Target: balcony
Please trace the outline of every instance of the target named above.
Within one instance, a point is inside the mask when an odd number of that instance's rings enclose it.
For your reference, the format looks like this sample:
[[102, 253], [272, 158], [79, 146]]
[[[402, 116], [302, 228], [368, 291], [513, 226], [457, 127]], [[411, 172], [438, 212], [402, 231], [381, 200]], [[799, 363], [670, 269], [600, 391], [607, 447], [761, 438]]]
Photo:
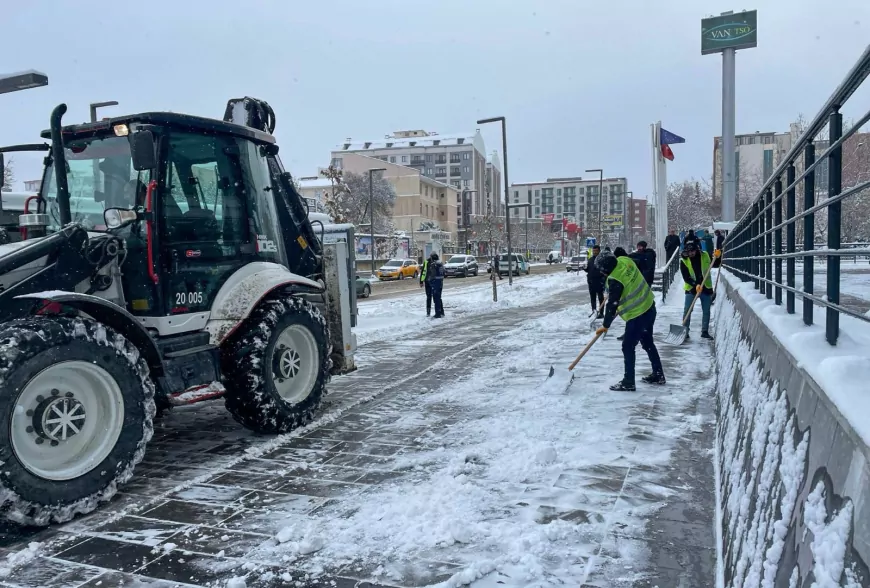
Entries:
[[415, 166], [421, 166], [425, 165], [425, 162], [423, 158], [412, 158], [410, 164], [408, 165]]

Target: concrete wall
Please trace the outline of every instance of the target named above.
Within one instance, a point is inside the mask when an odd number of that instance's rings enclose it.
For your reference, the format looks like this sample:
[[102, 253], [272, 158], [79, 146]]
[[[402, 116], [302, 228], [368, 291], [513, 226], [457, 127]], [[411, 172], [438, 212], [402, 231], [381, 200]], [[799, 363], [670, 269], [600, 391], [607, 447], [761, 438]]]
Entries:
[[869, 587], [870, 579], [870, 449], [859, 438], [819, 386], [799, 366], [795, 359], [782, 347], [752, 309], [724, 279], [717, 302], [716, 327], [717, 394], [719, 406], [716, 457], [721, 504], [721, 562], [727, 587], [777, 586], [785, 588], [819, 586]]

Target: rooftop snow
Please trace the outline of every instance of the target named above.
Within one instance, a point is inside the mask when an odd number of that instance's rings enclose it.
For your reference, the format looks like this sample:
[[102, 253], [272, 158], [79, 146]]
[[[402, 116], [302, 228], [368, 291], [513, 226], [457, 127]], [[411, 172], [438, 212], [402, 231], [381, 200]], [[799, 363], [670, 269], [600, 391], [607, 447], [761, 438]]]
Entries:
[[316, 179], [307, 179], [299, 180], [298, 183], [301, 188], [327, 188], [332, 186], [331, 182], [326, 178], [318, 178]]

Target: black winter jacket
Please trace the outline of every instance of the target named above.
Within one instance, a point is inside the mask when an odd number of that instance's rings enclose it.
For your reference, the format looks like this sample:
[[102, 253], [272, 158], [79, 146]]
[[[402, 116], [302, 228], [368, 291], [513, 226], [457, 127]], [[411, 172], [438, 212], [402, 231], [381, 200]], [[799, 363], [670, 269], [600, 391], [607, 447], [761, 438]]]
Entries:
[[595, 285], [604, 288], [604, 277], [595, 263], [598, 255], [594, 255], [588, 259], [588, 260], [584, 270], [587, 274], [587, 282], [590, 286]]

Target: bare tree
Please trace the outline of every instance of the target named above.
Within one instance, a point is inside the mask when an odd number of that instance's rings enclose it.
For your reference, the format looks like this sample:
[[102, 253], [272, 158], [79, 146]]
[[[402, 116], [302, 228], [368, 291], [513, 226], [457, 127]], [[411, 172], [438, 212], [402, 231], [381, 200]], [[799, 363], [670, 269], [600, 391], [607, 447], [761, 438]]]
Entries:
[[696, 229], [702, 227], [707, 227], [711, 225], [716, 215], [715, 211], [716, 207], [712, 195], [712, 190], [708, 181], [700, 181], [693, 179], [672, 183], [668, 188], [668, 225], [678, 230]]
[[3, 183], [2, 190], [6, 192], [11, 192], [15, 181], [14, 167], [13, 165], [14, 161], [11, 157], [5, 162], [5, 166], [3, 170]]
[[333, 189], [324, 197], [324, 206], [336, 223], [351, 223], [357, 226], [371, 224], [371, 208], [373, 204], [374, 216], [374, 232], [381, 234], [391, 235], [395, 232], [392, 218], [396, 195], [393, 187], [388, 180], [374, 176], [372, 184], [372, 194], [369, 193], [369, 180], [367, 174], [344, 173], [331, 167], [320, 173], [329, 178]]

